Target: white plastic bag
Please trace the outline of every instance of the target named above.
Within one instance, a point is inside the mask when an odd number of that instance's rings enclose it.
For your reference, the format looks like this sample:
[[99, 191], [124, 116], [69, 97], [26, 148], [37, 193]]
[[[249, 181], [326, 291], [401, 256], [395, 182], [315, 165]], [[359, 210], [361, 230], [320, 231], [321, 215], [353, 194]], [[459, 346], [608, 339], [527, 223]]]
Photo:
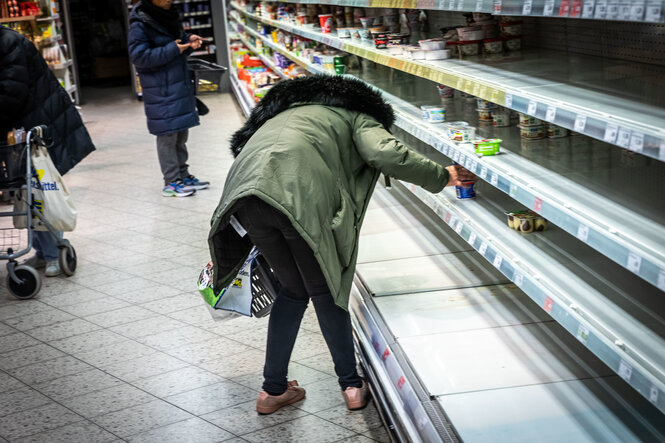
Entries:
[[[33, 170], [33, 176], [30, 183], [35, 208], [41, 212], [46, 220], [58, 231], [74, 231], [76, 224], [77, 213], [67, 187], [52, 161], [45, 146], [35, 146], [31, 151], [31, 158]], [[26, 217], [14, 216], [14, 224], [16, 228], [26, 228]], [[15, 210], [25, 211], [25, 194], [22, 194], [15, 206]], [[43, 226], [33, 223], [36, 230], [47, 230]]]

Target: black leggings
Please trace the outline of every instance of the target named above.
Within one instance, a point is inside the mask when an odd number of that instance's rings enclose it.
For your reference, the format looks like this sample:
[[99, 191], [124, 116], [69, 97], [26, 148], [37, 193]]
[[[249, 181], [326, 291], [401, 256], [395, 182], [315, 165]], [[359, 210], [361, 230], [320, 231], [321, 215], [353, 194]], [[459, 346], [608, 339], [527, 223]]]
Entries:
[[311, 297], [322, 333], [332, 356], [341, 388], [361, 387], [361, 379], [357, 372], [349, 313], [336, 305], [313, 252], [285, 215], [256, 197], [245, 198], [235, 215], [248, 234], [253, 243], [261, 252], [273, 270], [281, 288], [273, 305], [269, 321], [263, 389], [271, 395], [279, 395], [286, 391], [288, 365], [303, 315]]

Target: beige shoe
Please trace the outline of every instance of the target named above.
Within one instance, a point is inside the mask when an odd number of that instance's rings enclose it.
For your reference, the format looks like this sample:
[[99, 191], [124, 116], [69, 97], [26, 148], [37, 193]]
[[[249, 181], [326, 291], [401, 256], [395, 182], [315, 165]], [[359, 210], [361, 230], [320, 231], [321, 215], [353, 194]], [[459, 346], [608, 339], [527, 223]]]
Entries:
[[305, 398], [306, 390], [298, 385], [297, 381], [293, 380], [288, 382], [288, 389], [282, 394], [278, 396], [269, 395], [266, 391], [261, 391], [258, 397], [257, 402], [256, 411], [260, 414], [271, 414], [283, 407], [299, 401]]
[[363, 379], [361, 388], [351, 387], [347, 387], [342, 393], [346, 403], [347, 409], [352, 410], [356, 410], [364, 408], [368, 404], [369, 398], [369, 391], [366, 383], [364, 379]]

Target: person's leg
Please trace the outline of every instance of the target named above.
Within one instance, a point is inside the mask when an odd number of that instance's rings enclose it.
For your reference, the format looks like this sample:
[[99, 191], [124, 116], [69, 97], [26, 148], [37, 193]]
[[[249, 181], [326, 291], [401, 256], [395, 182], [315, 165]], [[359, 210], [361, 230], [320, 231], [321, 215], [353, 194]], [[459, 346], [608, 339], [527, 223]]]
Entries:
[[[57, 246], [57, 240], [49, 231], [34, 231], [34, 240], [33, 244], [37, 252], [37, 256], [42, 255], [46, 263], [45, 276], [50, 277], [60, 275], [61, 271], [58, 260], [59, 254], [59, 249]], [[58, 232], [58, 237], [63, 238], [63, 232]]]
[[187, 162], [188, 158], [188, 153], [186, 143], [188, 139], [188, 129], [186, 129], [177, 133], [176, 146], [175, 152], [178, 164], [179, 176], [180, 179], [183, 180], [189, 176], [188, 166]]
[[283, 394], [288, 388], [287, 379], [288, 365], [303, 315], [307, 307], [309, 298], [301, 281], [298, 270], [285, 239], [275, 221], [274, 215], [267, 210], [268, 206], [256, 198], [249, 198], [236, 214], [237, 219], [247, 232], [254, 245], [258, 248], [272, 269], [281, 287], [273, 304], [269, 319], [263, 390], [274, 396]]
[[180, 172], [180, 167], [178, 149], [178, 141], [182, 133], [161, 135], [157, 136], [157, 145], [158, 157], [165, 185], [161, 194], [166, 197], [184, 197], [192, 195], [195, 191], [191, 189], [185, 189]]

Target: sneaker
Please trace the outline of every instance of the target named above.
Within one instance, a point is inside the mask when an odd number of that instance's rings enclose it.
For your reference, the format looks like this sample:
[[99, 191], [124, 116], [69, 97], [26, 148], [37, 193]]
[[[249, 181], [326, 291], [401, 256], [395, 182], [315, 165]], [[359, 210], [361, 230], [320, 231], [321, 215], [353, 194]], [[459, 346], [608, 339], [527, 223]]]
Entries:
[[288, 381], [288, 389], [283, 394], [276, 396], [270, 395], [265, 391], [261, 391], [258, 397], [257, 402], [256, 411], [260, 414], [271, 414], [283, 407], [299, 401], [305, 398], [306, 390], [298, 385], [297, 381]]
[[41, 269], [45, 267], [46, 265], [46, 260], [36, 255], [34, 255], [34, 256], [22, 262], [21, 265], [24, 265], [29, 266], [35, 269]]
[[195, 193], [195, 189], [185, 189], [182, 181], [176, 181], [178, 182], [173, 182], [163, 188], [162, 195], [165, 197], [185, 197], [193, 195]]
[[57, 276], [61, 274], [61, 271], [60, 266], [58, 260], [52, 260], [54, 261], [50, 261], [46, 262], [45, 276], [48, 277], [52, 277]]
[[194, 176], [190, 175], [184, 179], [184, 185], [186, 189], [199, 190], [205, 189], [209, 187], [210, 182], [206, 181], [201, 181]]
[[356, 410], [364, 408], [368, 404], [369, 398], [369, 391], [366, 383], [364, 379], [363, 379], [361, 388], [352, 387], [348, 387], [342, 391], [343, 396], [346, 403], [347, 409], [352, 410]]

